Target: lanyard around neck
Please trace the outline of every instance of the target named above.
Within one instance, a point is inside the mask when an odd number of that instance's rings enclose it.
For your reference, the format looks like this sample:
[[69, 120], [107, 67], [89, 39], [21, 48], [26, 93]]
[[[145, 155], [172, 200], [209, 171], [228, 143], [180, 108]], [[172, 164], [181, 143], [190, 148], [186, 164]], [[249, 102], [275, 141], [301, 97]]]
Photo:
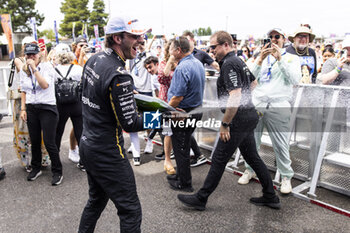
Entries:
[[[36, 94], [36, 85], [37, 81], [34, 74], [33, 73], [31, 68], [29, 65], [28, 69], [29, 67], [31, 81], [32, 85], [32, 90], [33, 94]], [[34, 82], [33, 79], [33, 75], [34, 77]]]

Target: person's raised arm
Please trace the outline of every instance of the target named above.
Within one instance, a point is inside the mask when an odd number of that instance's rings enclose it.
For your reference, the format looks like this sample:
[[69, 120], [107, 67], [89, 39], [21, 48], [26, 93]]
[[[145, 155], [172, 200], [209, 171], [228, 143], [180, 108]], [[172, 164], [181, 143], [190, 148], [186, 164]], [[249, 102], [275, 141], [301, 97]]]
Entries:
[[333, 82], [339, 75], [344, 65], [347, 61], [347, 58], [343, 57], [342, 57], [337, 60], [337, 66], [333, 68], [333, 67], [330, 66], [331, 61], [329, 60], [327, 60], [323, 66], [322, 70], [322, 74], [321, 78], [322, 80], [322, 84], [327, 85]]
[[27, 59], [26, 64], [31, 68], [31, 72], [33, 76], [35, 76], [36, 79], [39, 85], [42, 89], [47, 89], [49, 86], [46, 80], [42, 75], [35, 64], [34, 60], [32, 59]]

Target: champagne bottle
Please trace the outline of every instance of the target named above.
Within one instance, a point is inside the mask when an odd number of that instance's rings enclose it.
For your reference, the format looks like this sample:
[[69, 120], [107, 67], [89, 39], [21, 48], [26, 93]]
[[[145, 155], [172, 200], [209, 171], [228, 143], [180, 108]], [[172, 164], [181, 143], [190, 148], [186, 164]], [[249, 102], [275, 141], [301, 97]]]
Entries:
[[175, 111], [177, 110], [169, 105], [169, 104], [162, 100], [158, 98], [140, 94], [135, 94], [134, 97], [136, 101], [137, 106], [139, 111], [155, 111], [159, 110], [160, 112], [171, 111]]

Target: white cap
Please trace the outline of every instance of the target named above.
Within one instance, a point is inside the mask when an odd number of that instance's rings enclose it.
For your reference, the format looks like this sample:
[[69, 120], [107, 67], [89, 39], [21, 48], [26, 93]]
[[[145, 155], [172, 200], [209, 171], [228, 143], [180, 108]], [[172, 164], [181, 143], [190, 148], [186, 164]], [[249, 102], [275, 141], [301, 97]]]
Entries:
[[268, 36], [274, 31], [284, 36], [285, 36], [284, 32], [279, 28], [274, 28], [270, 30], [269, 30], [267, 34]]
[[59, 44], [55, 47], [56, 54], [57, 53], [64, 53], [72, 51], [71, 50], [70, 48], [67, 44], [61, 43]]
[[344, 41], [342, 42], [342, 46], [343, 48], [350, 47], [350, 37], [346, 37]]
[[22, 45], [24, 45], [30, 43], [37, 43], [37, 42], [34, 37], [28, 36], [26, 36], [22, 41]]
[[122, 32], [126, 32], [137, 35], [141, 35], [151, 31], [152, 30], [151, 28], [147, 29], [140, 27], [139, 22], [138, 24], [138, 19], [133, 19], [129, 17], [112, 17], [108, 22], [106, 28], [106, 35], [111, 34]]

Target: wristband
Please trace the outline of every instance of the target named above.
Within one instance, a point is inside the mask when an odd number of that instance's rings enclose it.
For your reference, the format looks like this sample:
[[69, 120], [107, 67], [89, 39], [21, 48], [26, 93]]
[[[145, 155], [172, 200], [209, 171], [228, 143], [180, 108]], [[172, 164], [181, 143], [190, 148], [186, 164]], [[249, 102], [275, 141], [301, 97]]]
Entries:
[[342, 70], [342, 68], [340, 67], [336, 67], [335, 70], [338, 74], [340, 74]]

